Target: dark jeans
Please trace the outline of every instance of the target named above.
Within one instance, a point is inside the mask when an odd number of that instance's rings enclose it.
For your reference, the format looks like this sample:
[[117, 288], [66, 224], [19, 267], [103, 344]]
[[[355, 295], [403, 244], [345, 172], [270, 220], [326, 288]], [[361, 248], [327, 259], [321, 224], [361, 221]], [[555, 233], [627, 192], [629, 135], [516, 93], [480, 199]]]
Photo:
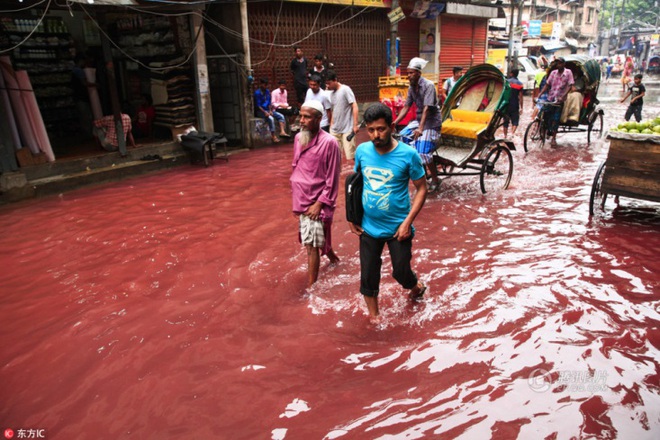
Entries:
[[299, 109], [295, 107], [292, 107], [287, 109], [283, 108], [280, 108], [276, 109], [277, 112], [285, 116], [297, 116], [299, 113]]
[[296, 92], [298, 102], [301, 106], [305, 101], [306, 95], [308, 88], [309, 87], [305, 84], [294, 83], [294, 87]]
[[561, 115], [563, 107], [563, 102], [562, 105], [549, 105], [544, 108], [548, 132], [548, 136], [552, 136], [556, 134], [558, 130]]
[[393, 274], [394, 279], [405, 289], [411, 289], [416, 286], [418, 280], [416, 275], [412, 270], [410, 265], [412, 257], [412, 237], [404, 241], [399, 242], [396, 238], [384, 239], [376, 239], [364, 233], [360, 237], [360, 252], [361, 278], [360, 291], [364, 296], [373, 297], [377, 297], [379, 292], [380, 277], [382, 262], [382, 254], [385, 244], [387, 244], [392, 262]]
[[629, 105], [626, 111], [625, 116], [625, 121], [629, 121], [631, 116], [634, 115], [636, 122], [641, 122], [642, 117], [641, 112], [642, 114], [642, 105]]

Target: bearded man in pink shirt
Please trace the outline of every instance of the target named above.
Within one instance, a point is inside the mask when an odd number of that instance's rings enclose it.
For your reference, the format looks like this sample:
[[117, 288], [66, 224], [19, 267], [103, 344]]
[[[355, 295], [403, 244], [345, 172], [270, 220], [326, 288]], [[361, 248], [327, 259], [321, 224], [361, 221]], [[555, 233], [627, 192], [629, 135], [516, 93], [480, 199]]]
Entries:
[[307, 101], [301, 107], [300, 113], [301, 131], [296, 136], [294, 142], [294, 155], [292, 165], [293, 170], [290, 179], [292, 191], [293, 213], [299, 217], [299, 240], [306, 247], [308, 259], [308, 287], [312, 286], [318, 279], [321, 255], [327, 255], [332, 265], [340, 260], [332, 249], [331, 238], [331, 228], [339, 187], [341, 164], [341, 155], [338, 143], [334, 137], [320, 128], [323, 111], [321, 103], [317, 101]]

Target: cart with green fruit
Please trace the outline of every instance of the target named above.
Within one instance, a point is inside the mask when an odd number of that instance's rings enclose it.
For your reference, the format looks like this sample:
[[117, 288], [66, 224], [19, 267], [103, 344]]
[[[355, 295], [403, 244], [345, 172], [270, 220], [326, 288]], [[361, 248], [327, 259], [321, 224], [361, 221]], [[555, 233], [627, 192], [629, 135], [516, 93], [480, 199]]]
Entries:
[[590, 216], [594, 215], [598, 209], [604, 212], [609, 195], [614, 197], [614, 202], [618, 204], [619, 196], [655, 202], [660, 202], [660, 116], [654, 120], [647, 123], [641, 133], [627, 131], [623, 132], [618, 128], [608, 134], [610, 145], [607, 158], [599, 167], [594, 178], [591, 191], [589, 205], [589, 212]]

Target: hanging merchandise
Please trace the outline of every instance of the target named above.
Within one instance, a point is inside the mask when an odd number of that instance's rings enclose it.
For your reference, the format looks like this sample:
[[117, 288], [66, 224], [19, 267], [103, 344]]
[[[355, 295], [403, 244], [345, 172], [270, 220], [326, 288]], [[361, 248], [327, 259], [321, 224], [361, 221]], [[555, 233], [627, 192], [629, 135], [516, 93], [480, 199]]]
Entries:
[[37, 154], [40, 152], [37, 141], [34, 135], [26, 109], [22, 101], [21, 96], [20, 89], [13, 70], [9, 56], [0, 57], [0, 70], [8, 90], [11, 103], [16, 119], [21, 137], [23, 141], [22, 145], [28, 147], [33, 154]]

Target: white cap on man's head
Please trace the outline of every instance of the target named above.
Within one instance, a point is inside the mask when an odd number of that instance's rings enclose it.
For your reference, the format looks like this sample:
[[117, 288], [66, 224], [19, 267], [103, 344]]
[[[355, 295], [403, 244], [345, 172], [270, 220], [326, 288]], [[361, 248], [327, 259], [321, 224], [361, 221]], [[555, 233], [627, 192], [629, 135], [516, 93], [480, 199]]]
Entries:
[[301, 107], [305, 107], [312, 108], [316, 110], [320, 113], [323, 114], [324, 110], [323, 105], [318, 101], [314, 100], [310, 100], [304, 102]]
[[409, 63], [407, 68], [417, 70], [421, 72], [426, 65], [427, 65], [428, 61], [418, 57], [416, 57], [411, 59]]

